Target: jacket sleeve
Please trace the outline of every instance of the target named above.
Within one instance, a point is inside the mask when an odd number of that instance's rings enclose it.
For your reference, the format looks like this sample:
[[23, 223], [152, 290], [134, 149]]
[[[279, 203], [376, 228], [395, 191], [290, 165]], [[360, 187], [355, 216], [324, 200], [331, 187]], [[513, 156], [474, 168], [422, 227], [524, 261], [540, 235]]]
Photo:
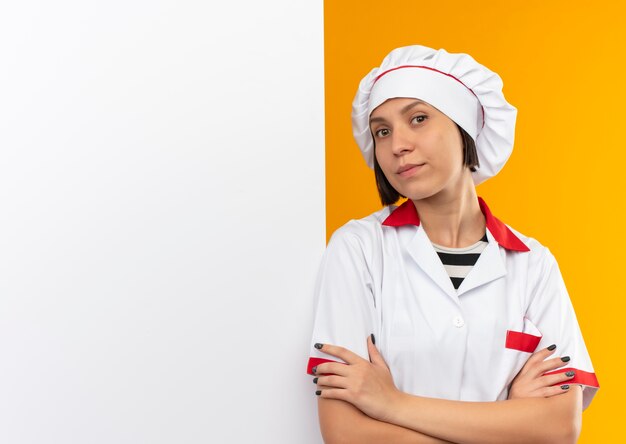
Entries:
[[554, 371], [547, 372], [546, 374], [565, 372], [571, 370], [576, 372], [575, 377], [566, 383], [571, 384], [579, 384], [583, 386], [583, 409], [587, 408], [599, 387], [598, 381], [578, 323], [576, 315], [557, 263], [553, 255], [546, 248], [542, 260], [535, 264], [537, 268], [533, 274], [537, 277], [532, 293], [532, 297], [526, 316], [537, 328], [542, 335], [539, 347], [543, 348], [556, 343], [557, 348], [554, 356], [564, 357], [569, 356], [570, 360], [562, 367]]
[[368, 335], [378, 333], [375, 329], [375, 308], [372, 277], [366, 260], [367, 252], [362, 240], [345, 225], [334, 233], [323, 256], [315, 287], [315, 317], [307, 370], [312, 375], [311, 369], [321, 363], [337, 359], [314, 348], [315, 343], [332, 344], [347, 348], [365, 359], [369, 359], [366, 340]]

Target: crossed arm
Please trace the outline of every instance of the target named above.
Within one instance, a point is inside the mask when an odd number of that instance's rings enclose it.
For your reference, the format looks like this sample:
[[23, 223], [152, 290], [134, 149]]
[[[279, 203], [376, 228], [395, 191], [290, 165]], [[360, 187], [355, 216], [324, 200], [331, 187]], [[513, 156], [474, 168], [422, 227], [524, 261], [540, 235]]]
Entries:
[[505, 401], [485, 402], [454, 401], [408, 395], [395, 388], [389, 369], [373, 344], [368, 338], [370, 362], [343, 348], [324, 344], [320, 350], [344, 360], [347, 364], [331, 363], [320, 364], [316, 369], [319, 399], [319, 414], [322, 433], [326, 444], [343, 443], [447, 443], [575, 443], [580, 432], [582, 417], [582, 391], [577, 385], [568, 391], [551, 385], [569, 379], [563, 374], [544, 376], [545, 371], [558, 366], [559, 358], [543, 361], [550, 353], [544, 349], [532, 355], [512, 385], [519, 397]]

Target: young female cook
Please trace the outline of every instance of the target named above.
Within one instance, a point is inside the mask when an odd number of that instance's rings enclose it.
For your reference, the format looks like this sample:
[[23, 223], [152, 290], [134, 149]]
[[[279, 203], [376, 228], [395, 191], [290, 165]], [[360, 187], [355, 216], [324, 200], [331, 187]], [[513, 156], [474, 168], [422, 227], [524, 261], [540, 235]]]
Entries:
[[[352, 120], [355, 138], [369, 166], [373, 167], [384, 208], [363, 219], [350, 221], [333, 234], [323, 260], [316, 288], [317, 307], [308, 372], [316, 376], [321, 430], [326, 442], [375, 443], [453, 442], [458, 443], [548, 443], [575, 442], [580, 432], [582, 410], [588, 406], [599, 386], [556, 260], [546, 247], [500, 222], [476, 193], [475, 186], [498, 173], [512, 153], [516, 110], [503, 99], [501, 78], [468, 56], [417, 46], [395, 49], [361, 81], [353, 106]], [[401, 206], [393, 206], [400, 196], [409, 198]]]

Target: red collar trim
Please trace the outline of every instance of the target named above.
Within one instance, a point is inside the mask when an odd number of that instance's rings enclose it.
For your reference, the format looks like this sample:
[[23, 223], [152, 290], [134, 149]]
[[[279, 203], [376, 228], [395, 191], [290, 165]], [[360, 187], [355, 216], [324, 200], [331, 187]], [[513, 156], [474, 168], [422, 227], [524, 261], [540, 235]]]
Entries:
[[[481, 210], [485, 217], [487, 227], [499, 245], [509, 250], [526, 252], [530, 250], [507, 226], [493, 215], [482, 198], [478, 197], [479, 205]], [[383, 225], [397, 227], [407, 225], [411, 225], [420, 226], [420, 220], [416, 209], [412, 201], [409, 199], [394, 210], [382, 223]]]

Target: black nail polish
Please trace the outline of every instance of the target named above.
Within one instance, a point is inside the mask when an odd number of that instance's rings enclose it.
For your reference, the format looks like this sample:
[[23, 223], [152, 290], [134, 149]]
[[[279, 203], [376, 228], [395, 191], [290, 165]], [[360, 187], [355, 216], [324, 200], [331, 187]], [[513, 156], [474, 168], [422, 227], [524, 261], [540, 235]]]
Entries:
[[562, 385], [561, 387], [564, 391], [565, 390], [569, 389], [569, 385], [565, 384], [566, 385]]
[[548, 347], [547, 348], [548, 350], [553, 351], [555, 348], [556, 350], [556, 344], [553, 344]]
[[563, 362], [567, 362], [570, 361], [570, 357], [568, 356], [564, 356], [566, 357], [562, 357], [561, 359]]
[[316, 377], [313, 379], [313, 383], [316, 384], [317, 384], [318, 380], [318, 378]]
[[319, 343], [315, 343], [314, 346], [317, 349], [321, 349], [323, 346], [323, 344]]
[[571, 377], [575, 375], [575, 372], [573, 371], [569, 371], [565, 373], [566, 376]]
[[316, 365], [315, 367], [313, 367], [311, 371], [312, 371], [313, 374], [315, 374], [317, 369]]
[[321, 390], [318, 390], [314, 393], [318, 396], [321, 395]]
[[372, 343], [375, 345], [376, 343], [374, 334], [371, 334]]

